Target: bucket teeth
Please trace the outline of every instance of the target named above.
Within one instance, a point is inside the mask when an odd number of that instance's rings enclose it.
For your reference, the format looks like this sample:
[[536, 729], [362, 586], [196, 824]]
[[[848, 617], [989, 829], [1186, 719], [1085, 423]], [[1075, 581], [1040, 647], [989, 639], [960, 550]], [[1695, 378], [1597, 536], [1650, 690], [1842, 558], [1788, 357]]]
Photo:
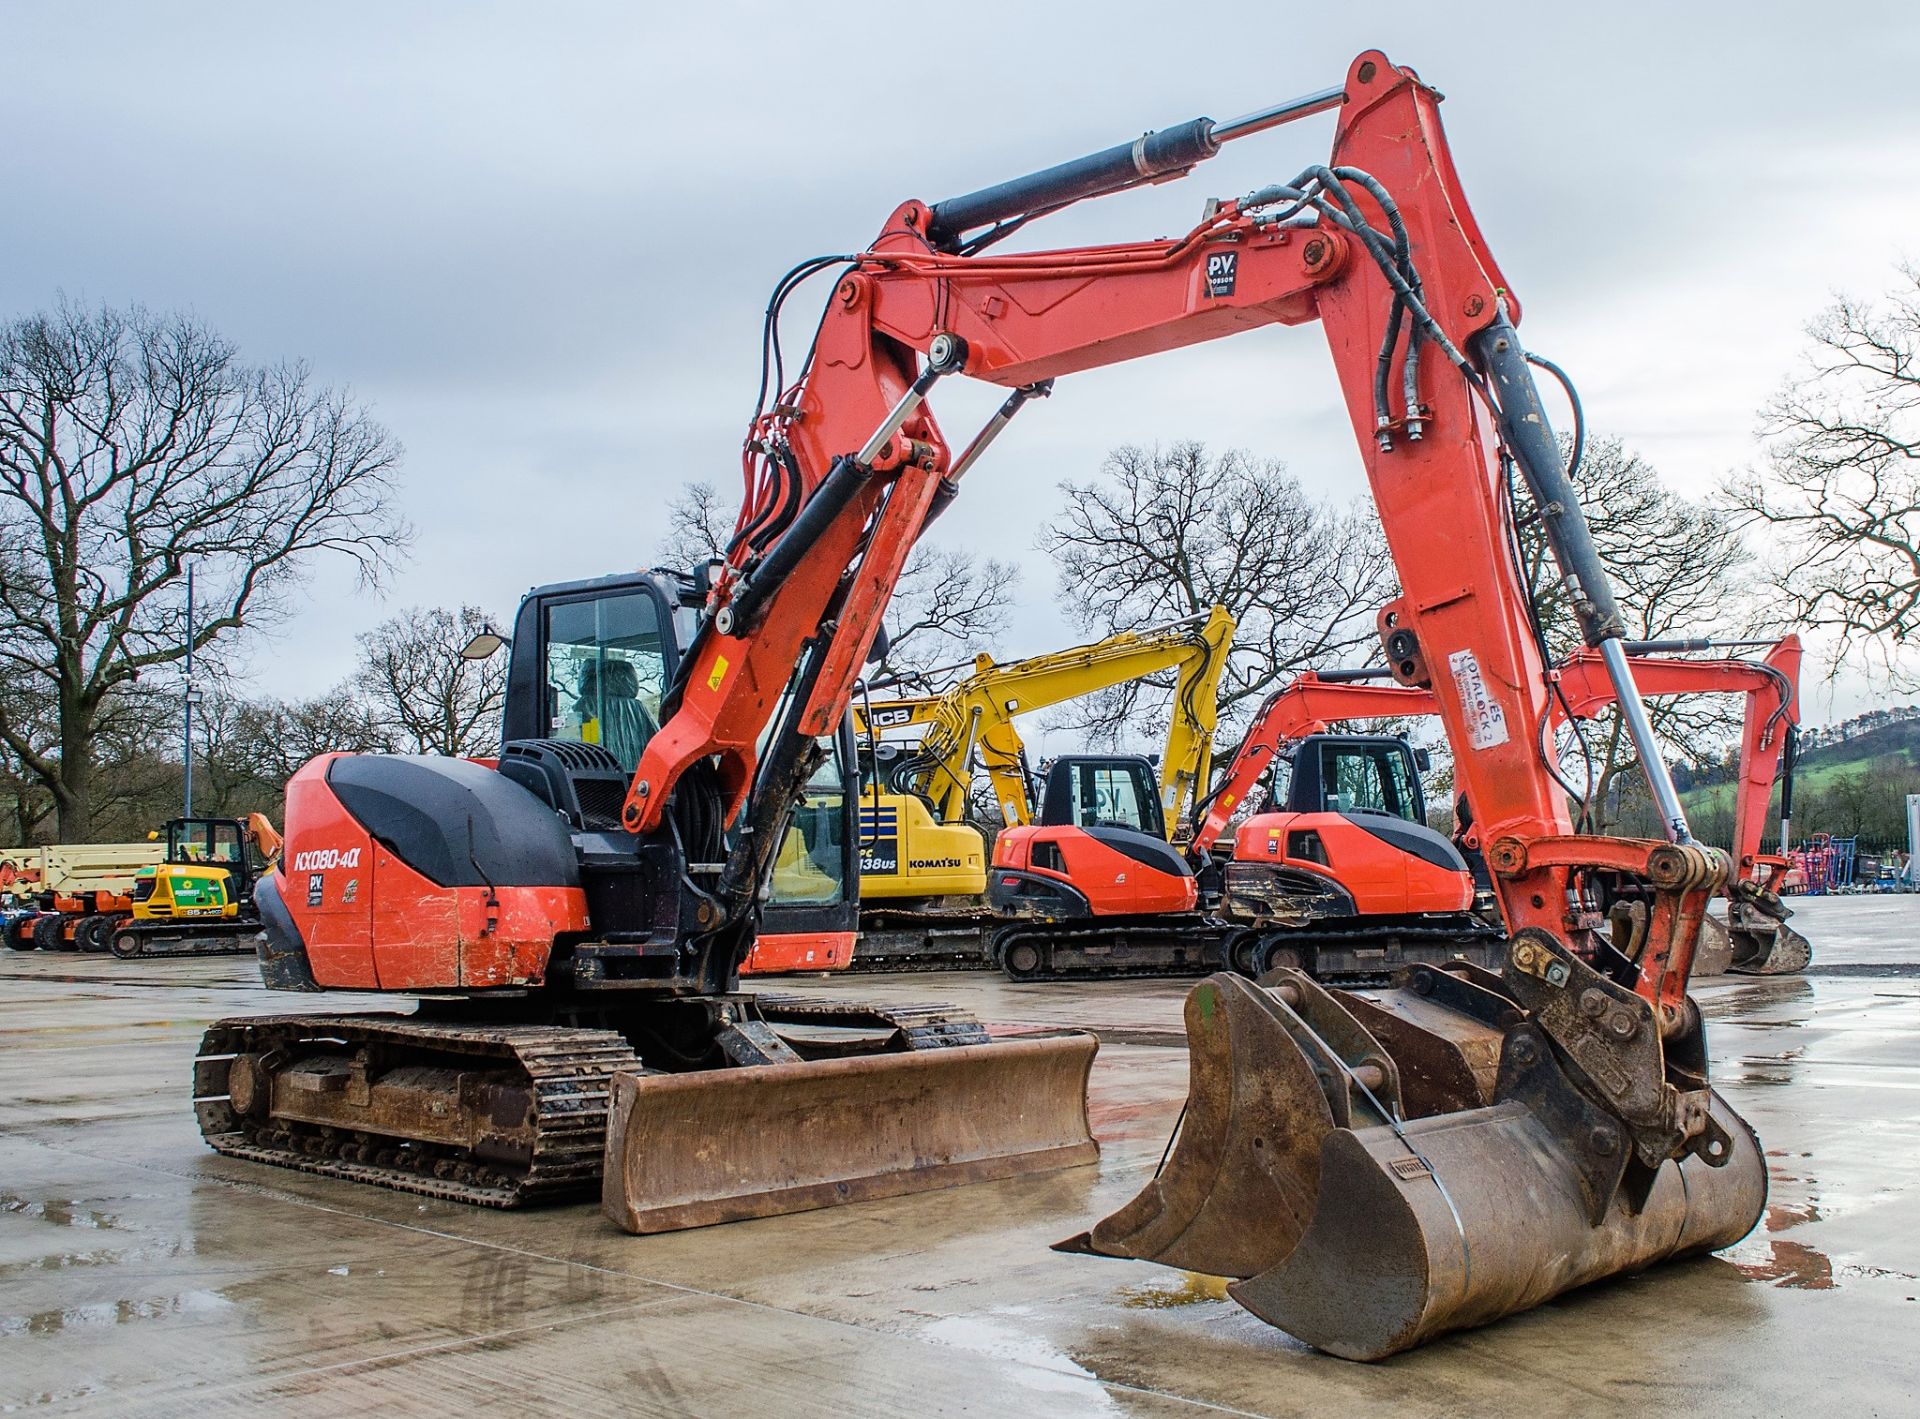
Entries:
[[[1131, 1203], [1059, 1249], [1140, 1259], [1236, 1279], [1228, 1293], [1259, 1317], [1332, 1354], [1367, 1361], [1528, 1308], [1578, 1285], [1736, 1242], [1757, 1222], [1767, 1193], [1764, 1161], [1751, 1129], [1718, 1097], [1702, 1091], [1708, 1133], [1726, 1141], [1720, 1155], [1661, 1162], [1638, 1178], [1628, 1129], [1574, 1087], [1539, 1023], [1494, 990], [1490, 977], [1437, 971], [1389, 991], [1315, 993], [1279, 977], [1257, 987], [1227, 975], [1200, 982], [1186, 1001], [1191, 1066], [1189, 1102], [1165, 1165]], [[1370, 1070], [1378, 1050], [1390, 1067]]]

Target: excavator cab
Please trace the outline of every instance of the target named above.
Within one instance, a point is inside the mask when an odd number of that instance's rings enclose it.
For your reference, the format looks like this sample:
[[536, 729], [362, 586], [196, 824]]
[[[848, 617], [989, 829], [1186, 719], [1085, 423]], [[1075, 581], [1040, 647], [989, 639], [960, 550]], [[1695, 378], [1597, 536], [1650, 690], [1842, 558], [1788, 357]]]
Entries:
[[1056, 757], [1047, 771], [1038, 823], [1043, 826], [1123, 829], [1146, 835], [1164, 844], [1167, 838], [1165, 818], [1161, 808], [1153, 765], [1145, 757], [1121, 755], [1107, 756], [1077, 755]]
[[1312, 734], [1293, 744], [1285, 792], [1271, 795], [1279, 807], [1253, 815], [1240, 825], [1222, 873], [1221, 915], [1252, 930], [1234, 941], [1235, 965], [1256, 976], [1280, 966], [1303, 969], [1316, 976], [1379, 976], [1418, 959], [1442, 962], [1486, 936], [1469, 914], [1475, 894], [1470, 866], [1454, 843], [1428, 826], [1416, 752], [1404, 739], [1392, 736]]
[[1312, 735], [1298, 742], [1290, 757], [1291, 774], [1284, 800], [1286, 812], [1362, 812], [1396, 817], [1409, 822], [1425, 823], [1426, 814], [1417, 756], [1425, 757], [1425, 750], [1416, 751], [1403, 739], [1388, 736]]

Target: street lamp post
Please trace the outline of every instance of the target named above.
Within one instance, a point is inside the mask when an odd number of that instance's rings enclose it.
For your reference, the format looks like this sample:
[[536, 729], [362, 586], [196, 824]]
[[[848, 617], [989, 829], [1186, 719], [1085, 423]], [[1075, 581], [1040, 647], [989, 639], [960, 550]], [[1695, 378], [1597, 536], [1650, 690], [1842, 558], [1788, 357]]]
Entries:
[[192, 732], [194, 708], [200, 697], [193, 680], [194, 622], [195, 617], [194, 578], [193, 568], [190, 564], [187, 568], [187, 613], [185, 657], [184, 722], [183, 761], [184, 765], [183, 817], [193, 817], [193, 753]]

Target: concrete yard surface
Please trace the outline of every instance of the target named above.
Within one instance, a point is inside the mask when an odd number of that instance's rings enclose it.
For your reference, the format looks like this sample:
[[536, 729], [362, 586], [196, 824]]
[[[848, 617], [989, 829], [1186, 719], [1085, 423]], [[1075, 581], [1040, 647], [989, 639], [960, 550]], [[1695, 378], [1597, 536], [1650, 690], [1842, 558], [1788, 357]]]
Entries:
[[1762, 1136], [1773, 1188], [1763, 1226], [1731, 1251], [1575, 1292], [1526, 1314], [1369, 1367], [1320, 1355], [1240, 1310], [1211, 1278], [1048, 1250], [1131, 1197], [1157, 1164], [1184, 1095], [1183, 980], [1016, 985], [983, 975], [808, 979], [796, 988], [898, 1000], [952, 1000], [1004, 1030], [1070, 1024], [1102, 1035], [1091, 1102], [1104, 1157], [1097, 1167], [643, 1239], [618, 1233], [591, 1203], [517, 1213], [481, 1210], [223, 1159], [203, 1147], [190, 1109], [189, 1068], [202, 1027], [225, 1015], [368, 1006], [366, 998], [266, 993], [249, 957], [123, 963], [109, 957], [0, 952], [0, 1411], [116, 1415], [416, 1415], [720, 1416], [1357, 1414], [1566, 1416], [1610, 1413], [1893, 1416], [1920, 1410], [1920, 898], [1873, 896], [1796, 903], [1816, 956], [1808, 976], [1700, 982], [1717, 1084]]

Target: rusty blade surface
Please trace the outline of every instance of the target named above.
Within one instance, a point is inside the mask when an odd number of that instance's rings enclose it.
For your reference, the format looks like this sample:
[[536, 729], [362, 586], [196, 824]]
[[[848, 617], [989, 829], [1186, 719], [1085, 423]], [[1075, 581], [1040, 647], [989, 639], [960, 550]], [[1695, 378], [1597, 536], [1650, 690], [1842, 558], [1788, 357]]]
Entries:
[[1098, 1157], [1087, 1114], [1087, 1080], [1098, 1043], [1091, 1034], [1074, 1033], [927, 1050], [668, 1075], [624, 1073], [615, 1075], [603, 1186], [603, 1210], [627, 1232], [654, 1233], [787, 1213], [1088, 1164]]
[[1617, 1196], [1599, 1226], [1590, 1226], [1576, 1170], [1562, 1147], [1527, 1107], [1513, 1102], [1415, 1121], [1399, 1137], [1387, 1127], [1330, 1131], [1322, 1144], [1320, 1204], [1297, 1248], [1272, 1270], [1229, 1287], [1232, 1297], [1261, 1318], [1320, 1349], [1353, 1360], [1378, 1360], [1452, 1330], [1479, 1325], [1539, 1304], [1569, 1289], [1668, 1260], [1732, 1245], [1757, 1223], [1767, 1194], [1764, 1159], [1752, 1130], [1716, 1096], [1711, 1110], [1734, 1139], [1733, 1156], [1723, 1168], [1708, 1167], [1695, 1158], [1663, 1165], [1644, 1210], [1631, 1215]]
[[1321, 1140], [1335, 1125], [1319, 1081], [1280, 1019], [1283, 1008], [1267, 992], [1236, 975], [1222, 973], [1199, 983], [1189, 993], [1184, 1011], [1190, 1052], [1189, 1096], [1181, 1125], [1163, 1169], [1132, 1201], [1085, 1233], [1058, 1244], [1056, 1249], [1151, 1261], [1213, 1275], [1247, 1277], [1268, 1269], [1291, 1251], [1312, 1214], [1320, 1184]]

